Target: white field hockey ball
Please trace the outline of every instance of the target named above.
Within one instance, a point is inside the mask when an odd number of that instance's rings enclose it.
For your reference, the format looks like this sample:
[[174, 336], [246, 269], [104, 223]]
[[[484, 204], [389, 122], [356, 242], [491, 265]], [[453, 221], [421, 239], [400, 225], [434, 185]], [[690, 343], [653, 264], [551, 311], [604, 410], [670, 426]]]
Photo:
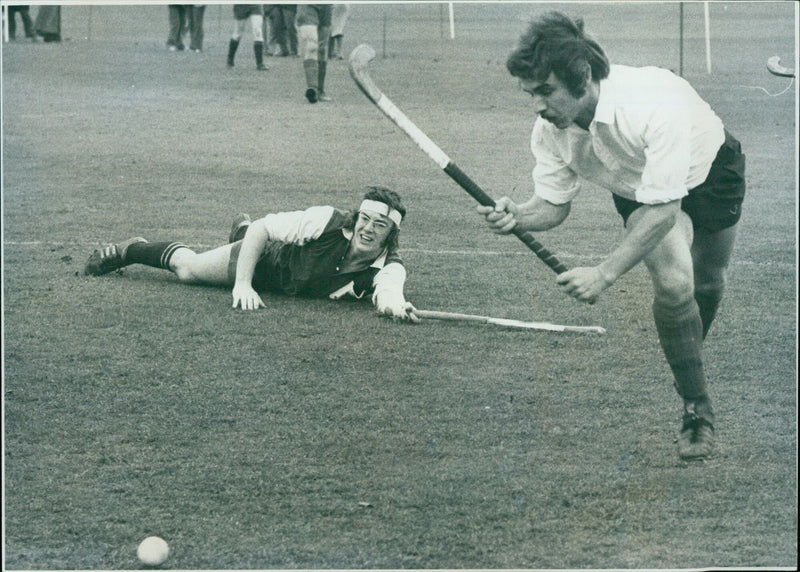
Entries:
[[141, 562], [149, 566], [157, 566], [163, 563], [167, 558], [169, 554], [169, 546], [162, 538], [155, 536], [151, 536], [144, 539], [139, 545], [137, 551], [137, 556]]

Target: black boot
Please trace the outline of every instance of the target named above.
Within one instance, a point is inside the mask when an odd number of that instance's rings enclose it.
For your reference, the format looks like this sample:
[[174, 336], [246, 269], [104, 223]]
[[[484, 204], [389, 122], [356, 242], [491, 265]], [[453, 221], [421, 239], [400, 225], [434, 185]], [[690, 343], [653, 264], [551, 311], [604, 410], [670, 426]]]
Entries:
[[253, 45], [257, 68], [260, 72], [268, 69], [263, 62], [264, 46], [263, 42], [256, 41]]
[[316, 103], [318, 100], [318, 84], [319, 64], [317, 60], [303, 60], [307, 88], [305, 94], [305, 96], [310, 103]]
[[229, 43], [229, 47], [227, 59], [227, 68], [234, 68], [234, 58], [239, 45], [239, 40], [231, 39]]

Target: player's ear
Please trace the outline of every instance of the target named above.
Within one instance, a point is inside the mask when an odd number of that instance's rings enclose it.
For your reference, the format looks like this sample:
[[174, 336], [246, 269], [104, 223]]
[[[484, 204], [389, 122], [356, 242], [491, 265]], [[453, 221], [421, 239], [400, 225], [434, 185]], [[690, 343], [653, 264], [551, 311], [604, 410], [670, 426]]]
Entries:
[[579, 70], [581, 74], [582, 78], [582, 88], [587, 89], [592, 80], [592, 73], [591, 66], [588, 61], [584, 60], [580, 60], [579, 66]]

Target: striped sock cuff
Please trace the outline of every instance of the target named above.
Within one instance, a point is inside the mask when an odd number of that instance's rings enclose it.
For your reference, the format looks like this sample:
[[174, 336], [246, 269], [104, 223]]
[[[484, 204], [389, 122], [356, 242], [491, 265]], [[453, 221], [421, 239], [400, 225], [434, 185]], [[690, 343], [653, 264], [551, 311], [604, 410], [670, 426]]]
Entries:
[[188, 247], [181, 243], [175, 242], [157, 242], [153, 243], [134, 243], [129, 246], [126, 255], [126, 264], [142, 264], [153, 267], [165, 269], [169, 270], [169, 262], [175, 252], [179, 249]]
[[169, 264], [172, 257], [177, 250], [181, 248], [189, 248], [185, 245], [177, 242], [173, 242], [168, 244], [164, 249], [161, 254], [160, 259], [160, 266], [165, 269], [169, 270], [170, 268]]

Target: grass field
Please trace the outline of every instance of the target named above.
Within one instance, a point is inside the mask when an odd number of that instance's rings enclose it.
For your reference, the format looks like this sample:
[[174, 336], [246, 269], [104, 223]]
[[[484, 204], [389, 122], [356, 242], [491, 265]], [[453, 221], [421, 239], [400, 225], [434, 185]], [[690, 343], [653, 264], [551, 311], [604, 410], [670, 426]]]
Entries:
[[[768, 75], [764, 62], [777, 53], [789, 65], [796, 45], [796, 4], [710, 2], [713, 73], [706, 73], [702, 4], [686, 2], [684, 73], [742, 143], [748, 159], [748, 191], [727, 294], [705, 347], [717, 417], [718, 452], [705, 463], [681, 463], [674, 448], [681, 408], [652, 325], [650, 281], [641, 267], [629, 272], [592, 307], [561, 295], [550, 271], [517, 240], [489, 234], [475, 213], [472, 200], [367, 101], [349, 77], [345, 62], [330, 62], [328, 104], [306, 104], [301, 60], [269, 57], [270, 71], [256, 74], [249, 35], [244, 38], [233, 71], [223, 65], [232, 21], [230, 7], [209, 6], [203, 54], [166, 52], [166, 6], [65, 6], [62, 44], [15, 42], [2, 45], [3, 189], [4, 566], [8, 569], [137, 569], [136, 546], [146, 535], [161, 535], [172, 547], [165, 569], [367, 568], [794, 568], [797, 564], [797, 90], [784, 79]], [[455, 5], [456, 37], [449, 40], [444, 4], [357, 5], [351, 11], [344, 48], [367, 42], [379, 51], [370, 73], [386, 94], [490, 194], [525, 198], [532, 161], [527, 148], [533, 113], [503, 64], [528, 16], [555, 6], [585, 17], [588, 29], [617, 63], [678, 68], [678, 3]], [[229, 290], [180, 285], [169, 273], [139, 266], [98, 279], [81, 275], [86, 258], [96, 246], [138, 235], [152, 240], [181, 240], [202, 250], [225, 242], [235, 212], [258, 214], [319, 204], [353, 207], [369, 184], [384, 184], [402, 193], [409, 210], [400, 241], [409, 271], [406, 296], [420, 308], [606, 327], [605, 337], [524, 331], [428, 321], [412, 327], [377, 318], [368, 304], [265, 297], [267, 308], [251, 314], [233, 310]], [[622, 235], [608, 192], [587, 187], [563, 227], [538, 236], [570, 266], [598, 263]]]

